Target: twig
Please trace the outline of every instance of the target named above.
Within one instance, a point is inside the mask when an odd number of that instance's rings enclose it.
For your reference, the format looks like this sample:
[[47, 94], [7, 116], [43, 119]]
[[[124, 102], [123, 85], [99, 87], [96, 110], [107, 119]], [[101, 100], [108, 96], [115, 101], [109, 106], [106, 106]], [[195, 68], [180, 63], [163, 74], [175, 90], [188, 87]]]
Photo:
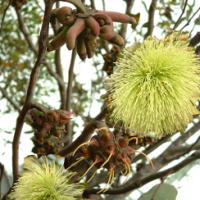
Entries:
[[[156, 169], [158, 170], [162, 168], [171, 162], [175, 160], [180, 158], [180, 157], [185, 155], [187, 153], [185, 149], [184, 148], [182, 152], [178, 151], [180, 152], [177, 154], [174, 153], [175, 150], [181, 147], [184, 143], [186, 141], [198, 131], [200, 127], [200, 123], [196, 124], [185, 133], [183, 134], [178, 138], [162, 152], [163, 153], [156, 158], [152, 160]], [[137, 179], [141, 178], [142, 175], [151, 173], [150, 166], [151, 165], [146, 165], [144, 164], [137, 172], [137, 173], [133, 175], [131, 179]], [[183, 154], [184, 151], [184, 155]]]
[[[56, 72], [62, 80], [63, 83], [64, 81], [63, 76], [63, 72], [62, 67], [60, 53], [60, 49], [57, 49], [55, 52], [55, 60]], [[59, 84], [58, 83], [60, 93], [61, 107], [61, 109], [65, 109], [66, 99], [66, 88], [64, 84], [63, 85]]]
[[[165, 137], [160, 140], [154, 144], [147, 147], [143, 152], [143, 153], [147, 155], [148, 154], [152, 152], [157, 148], [163, 144], [164, 143], [168, 141], [170, 141], [168, 140], [172, 137], [169, 135]], [[145, 157], [141, 154], [138, 154], [132, 161], [132, 163], [134, 163], [143, 158]]]
[[19, 145], [20, 137], [23, 126], [24, 121], [27, 111], [28, 111], [31, 104], [36, 83], [39, 73], [41, 64], [45, 54], [48, 36], [49, 27], [50, 13], [53, 5], [53, 1], [51, 0], [46, 0], [44, 16], [39, 38], [39, 47], [37, 59], [33, 69], [32, 70], [30, 77], [30, 81], [29, 83], [27, 92], [25, 102], [17, 120], [17, 122], [13, 140], [12, 150], [13, 152], [12, 161], [13, 161], [12, 165], [13, 169], [13, 177], [14, 181], [16, 181], [18, 177], [19, 170], [18, 169], [18, 157]]
[[4, 172], [4, 164], [3, 166], [0, 162], [0, 197], [1, 199], [1, 194], [2, 188], [1, 190], [3, 176]]
[[0, 90], [4, 98], [6, 98], [8, 101], [13, 107], [13, 108], [19, 112], [20, 112], [20, 108], [19, 105], [16, 104], [14, 100], [10, 97], [4, 88], [0, 87]]
[[[113, 195], [125, 193], [131, 191], [140, 187], [152, 181], [172, 174], [176, 172], [192, 162], [198, 159], [200, 159], [200, 152], [198, 151], [197, 151], [187, 158], [181, 162], [176, 165], [172, 167], [157, 173], [151, 174], [138, 180], [133, 180], [130, 185], [129, 183], [128, 185], [126, 184], [117, 188], [106, 191], [104, 194], [113, 194]], [[85, 190], [84, 195], [86, 197], [90, 194], [95, 194], [99, 192], [101, 190], [99, 189], [87, 189], [89, 190]]]
[[[127, 4], [126, 7], [126, 14], [130, 14], [134, 3], [134, 0], [127, 0], [126, 3]], [[120, 31], [120, 34], [125, 40], [126, 36], [127, 28], [127, 24], [125, 23], [123, 23]]]
[[[4, 10], [3, 13], [0, 26], [0, 33], [1, 33], [3, 29], [3, 25], [7, 11], [9, 8], [12, 2], [12, 0], [9, 0], [8, 4]], [[2, 3], [3, 5], [3, 2]]]
[[90, 0], [91, 6], [91, 8], [96, 10], [95, 1], [94, 0]]
[[148, 28], [146, 35], [145, 33], [145, 38], [151, 35], [152, 35], [154, 27], [154, 18], [157, 2], [157, 0], [152, 0], [151, 4], [149, 8], [148, 23], [147, 30]]
[[180, 32], [183, 31], [184, 28], [188, 26], [197, 13], [200, 11], [200, 6], [196, 11], [191, 17], [188, 21], [187, 19], [187, 23], [180, 29]]
[[188, 2], [188, 0], [185, 0], [184, 6], [182, 11], [178, 19], [175, 23], [173, 29], [174, 31], [179, 25], [182, 17], [185, 12]]
[[23, 19], [20, 12], [18, 11], [20, 10], [15, 9], [16, 12], [19, 25], [19, 27], [24, 36], [25, 40], [27, 41], [28, 45], [30, 48], [34, 53], [35, 54], [37, 55], [38, 51], [36, 47], [35, 47], [33, 42], [31, 38], [29, 32], [28, 34], [28, 30], [24, 23]]
[[[37, 56], [38, 51], [33, 42], [31, 38], [29, 32], [28, 34], [28, 30], [24, 22], [20, 12], [16, 9], [15, 10], [16, 12], [19, 25], [19, 27], [24, 36], [24, 37], [26, 40], [30, 49], [31, 49], [36, 56]], [[51, 66], [46, 62], [44, 61], [43, 63], [46, 67], [50, 75], [53, 76], [61, 87], [65, 87], [65, 84], [62, 78], [52, 70]]]
[[68, 84], [66, 96], [66, 110], [70, 111], [71, 107], [71, 103], [72, 87], [73, 81], [74, 69], [76, 54], [76, 49], [73, 49], [71, 57], [71, 58], [68, 74]]
[[105, 4], [105, 0], [102, 0], [103, 11], [104, 9], [104, 12], [106, 8], [104, 7], [106, 7]]
[[[76, 55], [76, 49], [73, 49], [71, 56], [70, 64], [68, 72], [68, 82], [66, 96], [66, 104], [65, 102], [64, 107], [67, 111], [71, 111], [71, 102], [72, 94], [73, 82], [74, 74], [74, 70]], [[69, 123], [67, 125], [67, 142], [71, 142], [72, 140], [72, 136], [71, 123], [69, 120]]]
[[190, 46], [194, 47], [198, 44], [200, 43], [200, 32], [196, 32], [198, 33], [192, 38], [191, 39], [189, 45]]

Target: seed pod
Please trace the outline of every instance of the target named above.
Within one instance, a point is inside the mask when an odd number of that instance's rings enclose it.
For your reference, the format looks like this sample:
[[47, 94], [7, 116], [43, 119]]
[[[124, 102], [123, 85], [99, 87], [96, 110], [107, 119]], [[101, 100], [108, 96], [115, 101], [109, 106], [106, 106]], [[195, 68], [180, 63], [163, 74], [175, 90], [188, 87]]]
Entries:
[[52, 51], [57, 49], [61, 47], [66, 41], [66, 36], [68, 28], [69, 27], [65, 27], [62, 31], [60, 31], [48, 45], [47, 48], [48, 51]]
[[109, 17], [106, 13], [102, 12], [98, 12], [100, 11], [96, 12], [94, 15], [94, 18], [99, 22], [100, 26], [107, 25], [112, 25], [113, 23], [113, 22], [110, 16]]
[[74, 49], [76, 41], [76, 40], [79, 35], [85, 28], [85, 23], [84, 19], [79, 19], [81, 18], [77, 19], [75, 23], [70, 27], [67, 33], [66, 41], [67, 47], [69, 50]]
[[87, 52], [88, 58], [89, 58], [93, 57], [95, 51], [96, 45], [96, 36], [93, 36], [95, 35], [89, 33], [88, 35], [87, 33], [84, 39], [85, 44]]
[[87, 19], [86, 17], [86, 24], [91, 30], [94, 35], [97, 36], [100, 34], [100, 27], [98, 22], [92, 17], [88, 17]]
[[127, 23], [133, 24], [137, 24], [137, 20], [133, 17], [128, 15], [116, 12], [108, 11], [98, 11], [99, 14], [103, 14], [103, 15], [105, 14], [109, 16], [112, 20], [112, 21], [116, 22]]
[[120, 46], [124, 46], [124, 41], [123, 37], [122, 37], [118, 34], [116, 34], [110, 41], [115, 44]]
[[113, 30], [113, 27], [110, 25], [103, 25], [105, 26], [101, 27], [101, 31], [100, 36], [101, 37], [106, 40], [110, 41], [112, 39], [116, 36], [116, 34]]
[[77, 52], [79, 56], [81, 59], [81, 60], [85, 60], [87, 56], [87, 52], [85, 42], [83, 38], [83, 37], [80, 36], [77, 41]]
[[54, 9], [51, 14], [52, 19], [54, 17], [56, 17], [59, 22], [64, 25], [71, 25], [73, 24], [75, 20], [75, 15], [74, 17], [73, 12], [71, 8], [67, 7], [63, 7], [55, 9]]

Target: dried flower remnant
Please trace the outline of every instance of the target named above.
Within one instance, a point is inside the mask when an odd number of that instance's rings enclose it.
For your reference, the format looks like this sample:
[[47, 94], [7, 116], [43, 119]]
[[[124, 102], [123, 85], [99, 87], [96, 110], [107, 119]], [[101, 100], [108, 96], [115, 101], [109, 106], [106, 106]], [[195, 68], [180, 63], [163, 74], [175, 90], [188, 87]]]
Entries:
[[[131, 162], [136, 153], [142, 154], [146, 157], [142, 152], [140, 152], [133, 147], [133, 138], [129, 138], [126, 136], [121, 136], [119, 135], [115, 136], [109, 129], [105, 127], [106, 128], [97, 129], [97, 134], [93, 136], [90, 140], [82, 144], [75, 150], [73, 155], [76, 160], [71, 164], [68, 160], [65, 164], [66, 169], [76, 169], [76, 165], [84, 166], [85, 162], [86, 162], [88, 166], [82, 174], [81, 178], [89, 174], [90, 171], [94, 171], [91, 176], [88, 177], [87, 182], [90, 182], [94, 178], [96, 174], [98, 169], [104, 169], [108, 171], [108, 179], [107, 184], [110, 185], [113, 183], [116, 173], [120, 173], [126, 176], [131, 173]], [[105, 191], [105, 188], [100, 191], [102, 192]], [[148, 159], [151, 164], [153, 163]]]
[[160, 138], [165, 135], [178, 131], [183, 130], [188, 123], [192, 120], [192, 115], [198, 113], [195, 104], [199, 97], [199, 61], [195, 54], [194, 49], [190, 48], [185, 40], [181, 35], [173, 34], [162, 40], [158, 40], [154, 38], [149, 38], [137, 48], [129, 48], [124, 50], [116, 65], [117, 65], [116, 69], [112, 75], [110, 81], [110, 91], [112, 110], [112, 114], [111, 115], [115, 122], [122, 121], [125, 127], [145, 136], [151, 136], [156, 138]]
[[39, 156], [51, 154], [56, 154], [63, 148], [64, 144], [63, 139], [66, 134], [65, 126], [69, 121], [71, 117], [72, 113], [66, 111], [60, 110], [49, 110], [44, 113], [35, 109], [33, 109], [29, 111], [29, 124], [33, 127], [34, 131], [34, 137], [32, 138], [34, 145], [33, 150], [31, 150]]

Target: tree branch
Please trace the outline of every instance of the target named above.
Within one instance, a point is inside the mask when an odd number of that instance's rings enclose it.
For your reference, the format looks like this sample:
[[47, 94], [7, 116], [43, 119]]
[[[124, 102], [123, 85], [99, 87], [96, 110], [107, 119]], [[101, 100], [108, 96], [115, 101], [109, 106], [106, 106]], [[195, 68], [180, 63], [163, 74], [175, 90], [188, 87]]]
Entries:
[[178, 19], [175, 23], [173, 29], [174, 31], [179, 25], [182, 17], [185, 12], [186, 6], [187, 8], [188, 0], [185, 0], [184, 6], [182, 11]]
[[20, 108], [19, 105], [16, 104], [14, 100], [13, 102], [13, 100], [8, 94], [4, 88], [0, 87], [0, 91], [1, 91], [3, 97], [7, 99], [9, 103], [13, 106], [13, 108], [19, 112], [20, 112]]
[[47, 41], [48, 37], [49, 26], [50, 14], [53, 4], [53, 0], [46, 0], [44, 16], [39, 38], [39, 45], [38, 56], [35, 64], [30, 76], [30, 81], [29, 83], [27, 92], [25, 102], [17, 120], [16, 129], [14, 135], [12, 148], [13, 154], [12, 158], [13, 170], [13, 177], [14, 181], [16, 181], [18, 177], [19, 170], [18, 169], [18, 158], [19, 144], [21, 132], [22, 130], [25, 117], [31, 103], [36, 83], [39, 73], [41, 64], [43, 60], [46, 50]]
[[197, 13], [200, 11], [200, 6], [194, 13], [188, 21], [187, 19], [187, 23], [180, 29], [180, 32], [183, 31], [184, 28], [188, 26]]
[[[59, 49], [55, 51], [55, 58], [56, 74], [61, 78], [63, 83], [64, 83], [63, 73], [62, 66], [60, 58], [60, 49]], [[60, 93], [61, 105], [61, 109], [65, 109], [66, 96], [65, 92], [66, 94], [66, 89], [65, 84], [58, 84]]]
[[190, 46], [194, 47], [198, 44], [200, 43], [200, 32], [197, 32], [195, 36], [191, 38], [189, 45]]
[[27, 42], [29, 47], [34, 53], [35, 54], [37, 55], [38, 51], [33, 42], [31, 38], [29, 32], [28, 34], [28, 30], [27, 27], [26, 27], [20, 12], [18, 11], [20, 10], [15, 9], [17, 16], [19, 27], [24, 36], [24, 37]]
[[[127, 0], [126, 2], [127, 6], [126, 4], [126, 9], [125, 13], [128, 14], [130, 14], [134, 3], [134, 0]], [[127, 28], [128, 24], [124, 23], [123, 23], [120, 31], [120, 35], [125, 39], [126, 38]]]
[[[18, 11], [20, 10], [15, 9], [16, 12], [19, 25], [19, 27], [24, 36], [24, 37], [27, 42], [29, 47], [37, 57], [38, 51], [38, 50], [34, 44], [31, 38], [29, 32], [28, 34], [28, 30], [24, 22], [20, 12]], [[48, 63], [44, 61], [43, 63], [46, 67], [50, 75], [54, 77], [58, 83], [60, 87], [65, 87], [65, 84], [62, 78], [63, 77], [61, 77], [53, 71], [51, 67]]]
[[154, 27], [154, 18], [157, 2], [157, 0], [152, 0], [151, 4], [149, 8], [149, 12], [148, 21], [147, 30], [148, 28], [146, 35], [145, 33], [145, 38], [146, 38], [151, 35], [152, 35]]
[[[181, 162], [174, 166], [163, 171], [151, 174], [138, 180], [138, 179], [135, 180], [130, 184], [118, 187], [118, 188], [108, 190], [103, 194], [114, 194], [112, 195], [120, 194], [132, 191], [152, 181], [172, 174], [176, 172], [192, 162], [198, 159], [200, 159], [200, 152], [198, 151], [197, 151]], [[87, 189], [89, 190], [85, 190], [84, 195], [86, 197], [90, 194], [95, 194], [99, 192], [101, 190], [99, 189]]]
[[[73, 84], [74, 72], [74, 68], [76, 56], [76, 48], [72, 50], [71, 59], [69, 68], [68, 73], [68, 84], [66, 94], [66, 103], [64, 105], [64, 109], [65, 109], [70, 112], [71, 110], [71, 104], [72, 92]], [[67, 125], [67, 143], [68, 143], [72, 141], [72, 137], [71, 122], [69, 121]]]

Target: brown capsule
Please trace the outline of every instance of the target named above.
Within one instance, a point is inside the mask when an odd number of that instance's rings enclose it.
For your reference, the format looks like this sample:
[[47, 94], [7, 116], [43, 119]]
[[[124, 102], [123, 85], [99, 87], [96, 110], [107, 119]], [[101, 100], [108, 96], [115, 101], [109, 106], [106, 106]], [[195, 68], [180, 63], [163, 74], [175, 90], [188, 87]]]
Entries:
[[77, 52], [79, 56], [81, 59], [81, 60], [85, 60], [87, 56], [87, 52], [85, 42], [83, 38], [84, 37], [79, 37], [77, 41]]
[[110, 16], [109, 17], [106, 13], [98, 11], [94, 14], [94, 18], [99, 22], [100, 26], [107, 25], [112, 25], [113, 23], [113, 22]]
[[63, 7], [55, 9], [51, 12], [51, 15], [56, 17], [61, 24], [66, 25], [72, 25], [74, 23], [75, 19], [75, 15], [73, 13], [72, 9], [68, 7]]
[[93, 34], [88, 34], [84, 39], [85, 44], [88, 58], [94, 57], [93, 56], [95, 52], [96, 44], [96, 36], [92, 35]]
[[75, 23], [70, 27], [67, 33], [66, 41], [67, 47], [70, 50], [75, 48], [76, 40], [77, 38], [80, 34], [85, 28], [85, 23], [84, 19], [78, 18], [80, 19], [77, 19]]
[[88, 17], [87, 19], [86, 17], [86, 24], [91, 30], [94, 35], [97, 36], [100, 34], [100, 28], [99, 23], [95, 20], [96, 19], [92, 17]]
[[127, 23], [136, 24], [137, 22], [137, 21], [134, 17], [124, 14], [116, 12], [108, 11], [98, 11], [98, 13], [107, 15], [108, 16], [112, 19], [112, 21], [116, 22]]
[[116, 36], [116, 34], [113, 30], [113, 27], [110, 25], [105, 25], [101, 27], [100, 36], [101, 37], [106, 40], [110, 41], [112, 39]]
[[109, 41], [115, 44], [120, 46], [124, 46], [125, 43], [124, 42], [123, 36], [122, 38], [119, 34], [117, 34]]
[[63, 30], [58, 33], [48, 45], [47, 47], [47, 51], [51, 51], [55, 50], [59, 48], [63, 45], [65, 44], [66, 40], [66, 36], [68, 28], [66, 26]]

